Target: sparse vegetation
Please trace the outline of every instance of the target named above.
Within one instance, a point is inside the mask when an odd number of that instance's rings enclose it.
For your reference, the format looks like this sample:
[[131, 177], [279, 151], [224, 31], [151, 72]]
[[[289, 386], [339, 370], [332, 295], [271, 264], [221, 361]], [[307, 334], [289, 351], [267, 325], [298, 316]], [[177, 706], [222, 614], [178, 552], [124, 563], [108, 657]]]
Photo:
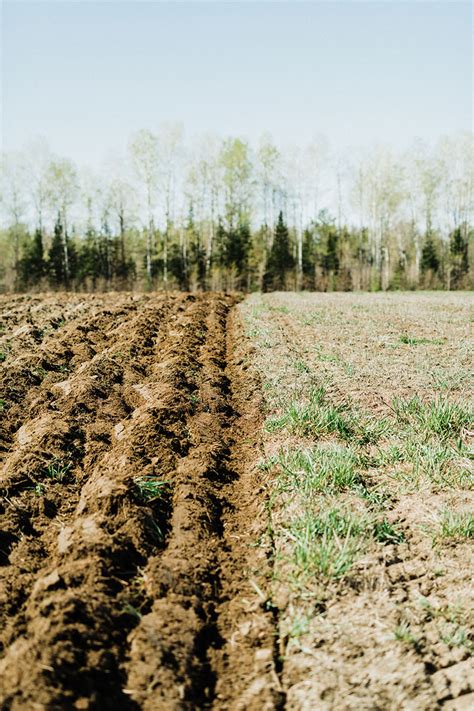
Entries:
[[72, 466], [71, 462], [60, 460], [55, 459], [48, 464], [45, 471], [46, 476], [50, 479], [57, 482], [62, 483], [66, 478]]
[[169, 484], [165, 481], [154, 476], [142, 476], [135, 478], [134, 482], [138, 492], [139, 498], [146, 503], [150, 503], [162, 497], [164, 493], [168, 490]]
[[[268, 456], [262, 462], [261, 469], [271, 491], [268, 532], [274, 551], [276, 572], [270, 595], [284, 601], [279, 613], [280, 628], [288, 637], [284, 668], [306, 668], [318, 679], [327, 674], [334, 688], [345, 689], [338, 698], [343, 708], [354, 678], [370, 678], [369, 689], [380, 672], [373, 650], [380, 660], [395, 659], [400, 674], [411, 674], [409, 650], [437, 665], [439, 655], [453, 655], [451, 664], [473, 651], [466, 591], [470, 585], [472, 559], [460, 546], [473, 538], [473, 516], [466, 512], [467, 500], [472, 504], [473, 472], [469, 447], [473, 429], [473, 411], [469, 404], [471, 379], [467, 370], [469, 347], [464, 324], [467, 305], [462, 299], [453, 300], [450, 312], [433, 297], [422, 305], [412, 296], [277, 295], [253, 296], [241, 307], [255, 348], [254, 365], [261, 377], [267, 405], [266, 434]], [[344, 654], [345, 664], [337, 679], [333, 675], [333, 661]], [[420, 598], [420, 588], [433, 591], [434, 602]], [[461, 591], [463, 595], [459, 606], [444, 601]], [[423, 673], [415, 672], [419, 684], [427, 683]], [[272, 344], [270, 354], [262, 341]]]

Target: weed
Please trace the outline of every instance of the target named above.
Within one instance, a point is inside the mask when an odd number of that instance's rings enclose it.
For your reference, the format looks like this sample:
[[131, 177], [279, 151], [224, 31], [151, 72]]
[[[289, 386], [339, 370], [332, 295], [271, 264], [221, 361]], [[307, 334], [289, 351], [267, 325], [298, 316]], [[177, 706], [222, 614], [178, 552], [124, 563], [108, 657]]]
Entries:
[[317, 573], [327, 578], [339, 578], [345, 575], [351, 567], [362, 546], [362, 533], [366, 527], [365, 521], [349, 514], [345, 514], [336, 509], [324, 515], [316, 515], [308, 513], [293, 521], [287, 533], [293, 545], [293, 561], [300, 575], [304, 577]]
[[72, 466], [72, 462], [65, 462], [62, 460], [52, 460], [48, 465], [45, 473], [48, 478], [56, 481], [61, 483], [63, 482]]
[[465, 538], [470, 539], [474, 538], [474, 515], [468, 511], [456, 512], [444, 510], [441, 515], [439, 530], [435, 540], [438, 539], [444, 540], [449, 539], [461, 539]]
[[419, 642], [412, 632], [410, 624], [406, 621], [402, 621], [394, 630], [394, 635], [395, 639], [408, 645], [412, 646], [417, 647]]
[[123, 606], [122, 611], [123, 613], [131, 616], [137, 620], [139, 622], [142, 618], [142, 614], [132, 605], [128, 603]]
[[198, 392], [192, 392], [191, 394], [190, 392], [189, 398], [190, 402], [194, 405], [197, 405], [200, 401], [200, 397]]
[[301, 373], [305, 373], [308, 374], [311, 372], [309, 366], [303, 361], [300, 360], [295, 362], [294, 366], [297, 371]]
[[399, 544], [406, 540], [404, 533], [389, 523], [387, 519], [381, 520], [383, 521], [375, 522], [373, 526], [373, 535], [376, 540], [381, 543], [392, 544]]
[[415, 427], [417, 431], [425, 436], [435, 434], [442, 438], [459, 437], [464, 428], [469, 429], [472, 424], [473, 414], [469, 407], [448, 400], [440, 397], [426, 404], [425, 405], [417, 395], [408, 400], [394, 399], [393, 405], [398, 421]]
[[168, 489], [169, 485], [166, 481], [158, 479], [157, 477], [150, 475], [137, 477], [134, 481], [137, 488], [139, 497], [144, 503], [149, 503], [157, 499], [161, 498]]
[[333, 445], [325, 447], [321, 446], [311, 449], [300, 448], [280, 452], [277, 462], [282, 472], [281, 483], [283, 487], [299, 491], [305, 496], [309, 496], [313, 493], [336, 491], [352, 488], [361, 482], [361, 476], [357, 469], [358, 459], [354, 452], [346, 447]]
[[466, 649], [470, 655], [474, 655], [474, 643], [472, 640], [472, 634], [463, 627], [459, 626], [453, 626], [447, 625], [442, 631], [440, 637], [443, 642], [450, 647], [460, 647]]
[[42, 380], [46, 377], [47, 373], [47, 372], [44, 368], [39, 366], [40, 367], [34, 368], [33, 367], [30, 371], [32, 375]]
[[390, 499], [390, 494], [386, 490], [378, 488], [367, 488], [364, 483], [355, 485], [354, 490], [360, 497], [366, 501], [370, 507], [379, 509], [384, 507]]
[[438, 345], [442, 345], [445, 341], [442, 339], [433, 339], [419, 338], [413, 337], [405, 334], [399, 337], [399, 341], [404, 344], [411, 345], [429, 344]]

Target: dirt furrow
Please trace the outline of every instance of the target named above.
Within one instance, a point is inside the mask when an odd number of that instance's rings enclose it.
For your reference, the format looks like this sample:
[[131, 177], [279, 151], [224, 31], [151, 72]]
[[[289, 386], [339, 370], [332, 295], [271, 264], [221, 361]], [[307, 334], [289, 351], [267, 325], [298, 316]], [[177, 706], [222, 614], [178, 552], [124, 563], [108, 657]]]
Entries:
[[[264, 546], [266, 494], [256, 467], [259, 456], [260, 398], [257, 385], [246, 375], [241, 331], [233, 313], [234, 298], [209, 294], [201, 296], [174, 295], [145, 299], [137, 309], [118, 304], [94, 324], [88, 315], [84, 351], [64, 378], [36, 386], [16, 424], [12, 450], [7, 452], [3, 476], [3, 515], [8, 539], [0, 540], [3, 553], [0, 580], [5, 617], [0, 675], [0, 706], [8, 710], [70, 708], [93, 709], [274, 709], [282, 707], [274, 610], [262, 592], [272, 571], [268, 548]], [[91, 333], [103, 323], [105, 328], [91, 348]], [[65, 334], [49, 339], [51, 351]]]
[[[55, 402], [59, 409], [41, 427], [33, 420], [30, 439], [23, 443], [32, 456], [45, 453], [51, 456], [51, 438], [62, 452], [66, 445], [57, 432], [69, 436], [75, 418], [82, 422], [86, 445], [94, 441], [94, 426], [104, 434], [105, 420], [100, 420], [109, 405], [115, 416], [108, 420], [108, 453], [82, 447], [83, 462], [72, 456], [71, 471], [78, 485], [63, 480], [54, 482], [56, 497], [64, 496], [66, 507], [51, 501], [53, 488], [43, 470], [40, 479], [47, 487], [46, 494], [22, 486], [20, 499], [11, 495], [16, 475], [15, 463], [28, 462], [27, 452], [19, 446], [7, 461], [3, 478], [9, 511], [22, 513], [8, 568], [3, 576], [3, 598], [8, 606], [10, 623], [5, 630], [7, 647], [2, 664], [5, 708], [24, 708], [35, 698], [46, 706], [71, 703], [79, 695], [89, 696], [92, 704], [100, 702], [104, 708], [120, 699], [129, 701], [122, 693], [118, 668], [121, 642], [139, 614], [129, 600], [142, 602], [143, 594], [129, 584], [139, 565], [145, 563], [148, 550], [162, 539], [154, 518], [161, 513], [139, 500], [133, 478], [136, 473], [146, 473], [154, 448], [144, 446], [156, 437], [159, 426], [146, 407], [134, 407], [134, 399], [139, 400], [146, 385], [133, 382], [120, 383], [120, 398], [128, 403], [128, 409], [118, 408], [115, 395], [103, 400], [96, 360], [80, 374], [68, 380], [64, 402]], [[155, 351], [152, 362], [156, 363], [158, 352], [155, 342], [163, 313], [158, 309], [139, 318], [134, 328], [127, 324], [131, 336], [139, 334], [142, 340], [131, 344], [139, 354], [143, 370], [146, 349]], [[8, 572], [21, 584], [21, 595], [15, 611]], [[86, 402], [93, 418], [80, 416]], [[108, 362], [108, 375], [114, 374], [113, 362]], [[33, 470], [30, 462], [25, 473], [31, 478]], [[170, 447], [174, 446], [176, 439], [165, 437]], [[42, 514], [43, 530], [37, 523]], [[24, 518], [33, 522], [26, 528]], [[105, 701], [104, 682], [108, 687]], [[117, 423], [121, 413], [125, 419]], [[39, 475], [33, 475], [33, 485]]]
[[196, 394], [196, 408], [187, 419], [191, 447], [174, 472], [173, 510], [167, 547], [163, 555], [152, 558], [146, 571], [146, 578], [154, 601], [153, 607], [131, 634], [127, 692], [145, 709], [236, 708], [277, 708], [282, 701], [277, 673], [275, 629], [272, 610], [260, 591], [265, 577], [271, 573], [265, 549], [254, 547], [262, 531], [264, 493], [258, 483], [255, 465], [258, 457], [259, 395], [255, 395], [255, 383], [246, 383], [241, 359], [233, 354], [242, 338], [227, 307], [217, 303], [206, 318], [206, 336], [199, 350], [199, 388]]

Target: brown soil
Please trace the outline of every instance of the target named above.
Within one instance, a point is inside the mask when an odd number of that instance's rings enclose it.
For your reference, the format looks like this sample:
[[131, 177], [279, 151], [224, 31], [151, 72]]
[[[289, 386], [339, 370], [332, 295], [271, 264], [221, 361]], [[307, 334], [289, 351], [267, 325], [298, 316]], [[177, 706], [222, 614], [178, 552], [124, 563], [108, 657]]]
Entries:
[[[2, 297], [2, 449], [0, 567], [0, 705], [2, 709], [274, 709], [283, 705], [273, 609], [262, 594], [271, 571], [267, 548], [255, 545], [264, 532], [266, 495], [256, 465], [261, 453], [260, 389], [247, 371], [241, 328], [236, 319], [232, 296], [204, 295]], [[160, 497], [146, 502], [136, 480], [146, 476], [165, 482]]]
[[[273, 600], [279, 609], [278, 625], [283, 665], [281, 677], [287, 711], [382, 710], [430, 711], [435, 708], [462, 711], [474, 708], [474, 599], [472, 581], [474, 562], [472, 535], [433, 542], [442, 511], [474, 511], [474, 479], [467, 459], [462, 465], [472, 476], [464, 484], [434, 483], [425, 478], [418, 484], [411, 468], [405, 464], [372, 468], [363, 473], [366, 489], [386, 495], [379, 512], [405, 536], [397, 543], [371, 541], [341, 581], [315, 575], [303, 585], [289, 575], [291, 543], [285, 532], [301, 511], [297, 497], [290, 489], [275, 497], [272, 514], [275, 554]], [[262, 381], [269, 415], [278, 414], [316, 383], [323, 384], [332, 402], [351, 402], [374, 418], [391, 415], [391, 398], [445, 399], [455, 402], [472, 401], [472, 294], [282, 294], [263, 295], [254, 295], [238, 306], [256, 346], [252, 362]], [[316, 512], [336, 507], [370, 516], [377, 504], [366, 502], [353, 492], [345, 490], [333, 495], [314, 495]], [[288, 447], [311, 447], [333, 441], [330, 435], [305, 439], [284, 430], [266, 434], [267, 461]], [[408, 633], [398, 640], [395, 634], [401, 624]], [[472, 426], [461, 434], [466, 441], [472, 437]], [[412, 342], [399, 339], [403, 335], [411, 336]]]

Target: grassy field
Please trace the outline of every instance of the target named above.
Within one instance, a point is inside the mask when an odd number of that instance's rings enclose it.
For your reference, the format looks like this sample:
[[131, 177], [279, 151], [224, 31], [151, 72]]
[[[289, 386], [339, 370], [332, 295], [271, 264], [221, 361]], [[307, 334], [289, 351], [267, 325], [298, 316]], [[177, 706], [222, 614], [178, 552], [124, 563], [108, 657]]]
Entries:
[[268, 536], [275, 560], [269, 595], [278, 613], [282, 678], [288, 709], [375, 708], [473, 708], [472, 659], [474, 648], [472, 605], [474, 510], [472, 455], [472, 298], [465, 295], [417, 294], [289, 294], [253, 295], [239, 307], [254, 348], [251, 359], [261, 378], [266, 403], [265, 454], [260, 465], [268, 482]]
[[459, 293], [317, 294], [276, 293], [239, 298], [220, 294], [132, 294], [1, 296], [1, 362], [0, 707], [13, 711], [54, 708], [267, 710], [362, 709], [470, 709], [474, 706], [473, 562], [474, 537], [472, 295]]

